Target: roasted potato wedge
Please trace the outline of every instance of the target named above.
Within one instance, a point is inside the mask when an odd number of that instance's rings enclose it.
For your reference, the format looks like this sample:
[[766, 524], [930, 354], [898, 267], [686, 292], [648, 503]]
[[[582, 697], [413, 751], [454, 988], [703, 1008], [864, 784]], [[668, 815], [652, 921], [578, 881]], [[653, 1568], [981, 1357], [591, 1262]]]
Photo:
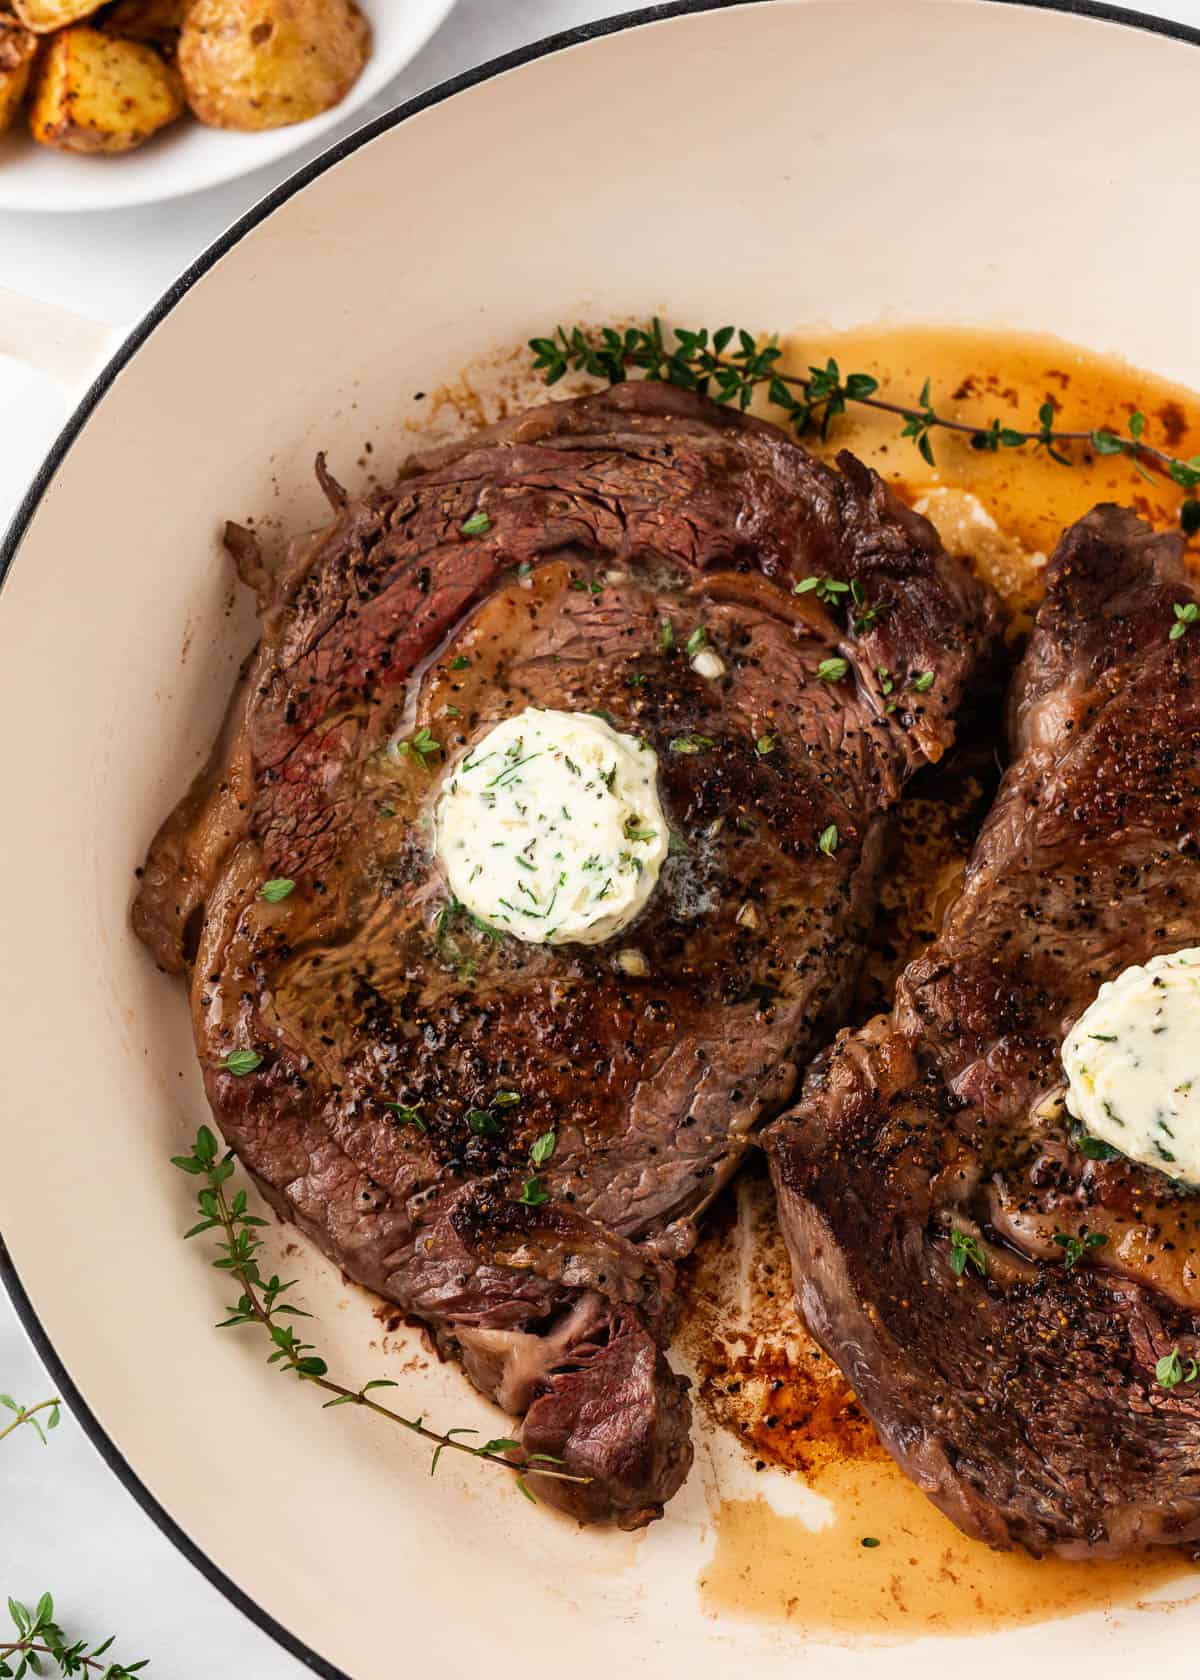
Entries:
[[38, 34], [46, 34], [75, 23], [97, 11], [104, 0], [11, 0], [12, 8], [21, 22], [29, 29]]
[[30, 80], [32, 68], [38, 45], [37, 37], [21, 25], [11, 16], [0, 15], [0, 133], [11, 126], [20, 108]]
[[353, 0], [193, 0], [186, 14], [177, 58], [190, 105], [199, 120], [216, 127], [256, 131], [302, 122], [338, 104], [356, 80], [370, 51], [370, 26]]
[[35, 73], [30, 125], [34, 138], [44, 145], [71, 152], [89, 154], [121, 153], [135, 148], [183, 113], [185, 102], [180, 75], [150, 47], [134, 41], [119, 40], [84, 24], [57, 33], [46, 45]]
[[174, 56], [189, 0], [116, 0], [115, 4], [109, 6], [97, 22], [106, 32], [118, 37], [142, 42], [154, 46], [170, 56]]

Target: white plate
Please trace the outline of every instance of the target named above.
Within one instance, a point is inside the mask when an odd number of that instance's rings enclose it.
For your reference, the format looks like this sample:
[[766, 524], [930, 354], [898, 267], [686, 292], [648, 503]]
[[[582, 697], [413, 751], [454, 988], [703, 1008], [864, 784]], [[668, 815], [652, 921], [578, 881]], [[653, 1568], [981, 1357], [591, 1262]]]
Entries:
[[121, 157], [89, 158], [55, 152], [33, 142], [21, 122], [0, 139], [0, 210], [63, 212], [120, 208], [186, 195], [255, 170], [312, 142], [360, 109], [410, 62], [451, 10], [456, 0], [359, 0], [373, 28], [373, 52], [356, 84], [337, 107], [307, 122], [254, 135], [217, 130], [186, 117], [136, 151]]
[[[796, 1500], [796, 1482], [754, 1469], [724, 1437], [709, 1437], [665, 1519], [638, 1536], [575, 1530], [470, 1461], [430, 1463], [408, 1438], [349, 1408], [325, 1414], [310, 1391], [268, 1369], [252, 1335], [211, 1329], [230, 1293], [180, 1233], [191, 1221], [191, 1184], [167, 1164], [206, 1114], [181, 985], [158, 974], [128, 927], [134, 870], [156, 825], [204, 759], [255, 626], [218, 541], [222, 519], [260, 513], [300, 530], [322, 516], [311, 464], [318, 448], [352, 488], [405, 455], [426, 393], [474, 358], [565, 321], [669, 314], [686, 325], [731, 320], [761, 329], [841, 327], [880, 319], [1012, 325], [1056, 333], [1200, 388], [1200, 226], [1188, 210], [1200, 190], [1200, 36], [1179, 28], [977, 0], [769, 0], [580, 31], [556, 52], [536, 48], [423, 97], [340, 146], [254, 210], [173, 288], [80, 407], [0, 553], [0, 719], [5, 798], [0, 829], [0, 1224], [10, 1255], [5, 1281], [64, 1393], [128, 1487], [210, 1579], [328, 1680], [389, 1680], [410, 1670], [450, 1680], [522, 1680], [551, 1666], [577, 1680], [724, 1680], [922, 1680], [930, 1673], [1111, 1680], [1188, 1672], [1200, 1634], [1200, 1600], [1171, 1614], [1131, 1608], [1002, 1632], [857, 1650], [707, 1609], [697, 1583], [715, 1549], [720, 1498]], [[402, 1404], [443, 1426], [503, 1427], [453, 1367], [419, 1363], [419, 1341], [384, 1336], [365, 1299], [303, 1245], [289, 1258], [333, 1369], [398, 1379]]]

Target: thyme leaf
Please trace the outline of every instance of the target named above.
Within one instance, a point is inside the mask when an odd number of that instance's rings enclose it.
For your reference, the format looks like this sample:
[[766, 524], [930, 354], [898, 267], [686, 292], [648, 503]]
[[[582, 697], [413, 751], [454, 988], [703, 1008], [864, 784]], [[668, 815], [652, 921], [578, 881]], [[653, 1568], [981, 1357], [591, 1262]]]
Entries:
[[420, 1105], [408, 1105], [396, 1102], [386, 1101], [383, 1106], [397, 1115], [397, 1124], [412, 1124], [423, 1134], [428, 1133], [428, 1127], [417, 1112]]
[[429, 760], [442, 752], [442, 744], [433, 737], [428, 727], [424, 726], [410, 739], [397, 742], [395, 748], [396, 753], [401, 756], [413, 756], [423, 769], [429, 770]]
[[1170, 1353], [1158, 1359], [1155, 1368], [1155, 1378], [1159, 1385], [1169, 1391], [1182, 1383], [1187, 1384], [1194, 1383], [1200, 1375], [1200, 1367], [1194, 1358], [1189, 1358], [1185, 1363], [1180, 1354], [1178, 1346], [1174, 1346]]
[[1104, 1233], [1092, 1232], [1081, 1237], [1067, 1233], [1058, 1232], [1053, 1235], [1053, 1242], [1064, 1249], [1064, 1267], [1067, 1272], [1071, 1271], [1088, 1252], [1107, 1244], [1108, 1238]]
[[251, 1073], [261, 1065], [264, 1059], [261, 1053], [248, 1049], [236, 1049], [229, 1052], [220, 1066], [226, 1071], [236, 1076], [241, 1077]]
[[551, 1130], [537, 1137], [530, 1151], [530, 1159], [534, 1167], [541, 1168], [553, 1157], [557, 1142], [557, 1137], [555, 1131]]
[[982, 1246], [977, 1238], [956, 1227], [951, 1232], [951, 1244], [950, 1267], [954, 1275], [961, 1277], [969, 1264], [982, 1276], [987, 1276], [987, 1258]]
[[295, 882], [287, 878], [275, 878], [266, 881], [260, 889], [259, 896], [269, 903], [277, 904], [290, 895], [295, 886]]

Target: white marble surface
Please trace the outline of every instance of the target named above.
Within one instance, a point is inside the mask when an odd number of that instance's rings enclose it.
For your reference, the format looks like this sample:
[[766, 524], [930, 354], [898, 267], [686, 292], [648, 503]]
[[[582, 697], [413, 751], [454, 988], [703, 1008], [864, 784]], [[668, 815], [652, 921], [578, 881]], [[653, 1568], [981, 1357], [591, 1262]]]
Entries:
[[[169, 1544], [107, 1469], [76, 1423], [66, 1415], [45, 1449], [27, 1428], [0, 1445], [0, 1604], [7, 1593], [30, 1601], [49, 1588], [69, 1628], [94, 1638], [132, 1630], [133, 1642], [119, 1641], [118, 1655], [149, 1657], [157, 1680], [289, 1680], [306, 1672], [221, 1597]], [[133, 323], [192, 258], [258, 197], [305, 159], [301, 157], [200, 196], [146, 209], [79, 218], [0, 216], [0, 344], [6, 289], [121, 328]], [[540, 36], [627, 9], [603, 0], [463, 0], [436, 38], [365, 118], [461, 70]], [[0, 530], [6, 524], [35, 468], [73, 403], [70, 388], [0, 356]], [[53, 1390], [0, 1291], [0, 1390], [30, 1403]], [[1152, 7], [1146, 7], [1200, 25], [1200, 0], [1169, 0]]]

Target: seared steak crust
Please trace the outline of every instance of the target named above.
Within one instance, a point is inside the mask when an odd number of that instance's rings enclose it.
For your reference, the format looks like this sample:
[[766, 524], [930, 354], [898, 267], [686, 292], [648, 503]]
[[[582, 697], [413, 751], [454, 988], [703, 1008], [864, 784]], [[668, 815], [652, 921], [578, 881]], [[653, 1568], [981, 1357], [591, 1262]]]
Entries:
[[[692, 1249], [698, 1217], [737, 1166], [756, 1121], [788, 1099], [799, 1064], [843, 1009], [879, 863], [881, 826], [907, 775], [950, 743], [954, 711], [992, 635], [991, 601], [942, 551], [933, 532], [853, 459], [828, 470], [773, 428], [668, 387], [643, 384], [535, 411], [410, 465], [397, 488], [346, 504], [331, 484], [337, 518], [268, 579], [243, 532], [235, 542], [243, 572], [261, 590], [262, 634], [211, 767], [154, 840], [133, 917], [163, 967], [190, 970], [196, 1041], [220, 1127], [271, 1200], [356, 1278], [425, 1319], [479, 1387], [525, 1421], [525, 1442], [594, 1480], [541, 1488], [580, 1516], [638, 1524], [658, 1513], [689, 1467], [688, 1400], [662, 1353], [672, 1326], [673, 1263]], [[429, 814], [443, 771], [500, 718], [527, 706], [600, 710], [659, 754], [661, 797], [676, 840], [655, 894], [637, 922], [607, 945], [534, 946], [489, 933], [451, 904], [431, 853]], [[854, 583], [861, 629], [794, 582], [812, 573]], [[558, 1146], [538, 1178], [548, 1200], [523, 1200], [533, 1141], [551, 1130]], [[699, 625], [726, 666], [717, 679], [693, 671], [685, 644]], [[260, 1052], [262, 1066], [239, 1078], [221, 1066], [235, 1047]], [[273, 876], [297, 883], [278, 905], [258, 896]], [[423, 728], [442, 750], [397, 752]], [[828, 658], [845, 659], [845, 677], [816, 673]]]
[[[900, 978], [893, 1013], [844, 1038], [810, 1071], [799, 1107], [769, 1130], [768, 1147], [802, 1315], [844, 1371], [899, 1464], [962, 1529], [995, 1545], [1079, 1556], [1200, 1539], [1200, 1399], [1194, 1386], [1160, 1387], [1155, 1362], [1178, 1344], [1185, 1360], [1200, 1347], [1200, 1279], [1195, 1270], [1200, 1200], [1152, 1169], [1087, 1157], [1062, 1106], [1061, 1040], [1104, 981], [1158, 953], [1200, 944], [1200, 636], [1169, 640], [1174, 604], [1196, 599], [1176, 536], [1156, 536], [1129, 512], [1101, 506], [1067, 532], [1049, 568], [1048, 591], [1010, 698], [1013, 759], [938, 942]], [[953, 1230], [979, 1242], [988, 1270], [951, 1268]], [[1069, 1267], [1063, 1241], [1090, 1233], [1107, 1239]]]

